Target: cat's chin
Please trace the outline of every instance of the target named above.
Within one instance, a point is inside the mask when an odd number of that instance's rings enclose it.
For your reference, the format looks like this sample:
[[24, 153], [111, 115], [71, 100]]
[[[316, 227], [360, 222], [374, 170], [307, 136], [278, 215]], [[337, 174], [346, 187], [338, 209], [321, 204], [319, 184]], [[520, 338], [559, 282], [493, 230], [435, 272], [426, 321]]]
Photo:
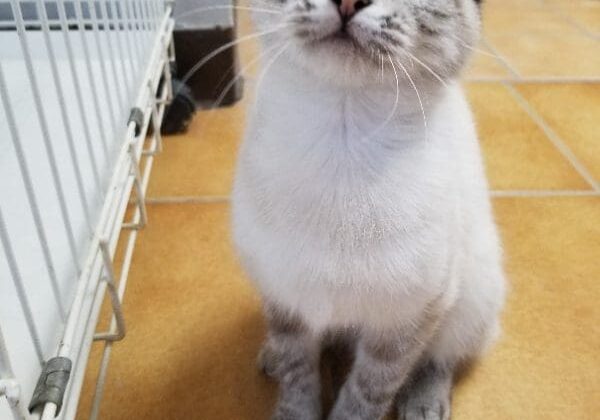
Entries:
[[341, 31], [337, 31], [319, 39], [305, 42], [304, 46], [308, 51], [320, 50], [335, 57], [336, 55], [343, 56], [347, 58], [350, 53], [354, 59], [363, 60], [370, 57], [367, 49], [351, 35], [346, 32]]
[[310, 70], [320, 78], [330, 80], [343, 85], [364, 86], [367, 80], [364, 75], [379, 71], [380, 63], [379, 58], [349, 35], [342, 32], [337, 32], [320, 39], [300, 43], [297, 50], [299, 54], [295, 56], [295, 60], [302, 66]]

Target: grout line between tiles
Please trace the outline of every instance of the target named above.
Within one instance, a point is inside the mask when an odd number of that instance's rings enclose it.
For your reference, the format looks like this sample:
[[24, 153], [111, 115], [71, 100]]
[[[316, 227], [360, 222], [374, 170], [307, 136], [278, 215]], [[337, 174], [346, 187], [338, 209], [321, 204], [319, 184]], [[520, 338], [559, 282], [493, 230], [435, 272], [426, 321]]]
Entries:
[[583, 35], [592, 39], [596, 40], [600, 40], [600, 35], [590, 30], [578, 22], [570, 16], [564, 12], [562, 8], [558, 7], [555, 5], [547, 3], [545, 0], [542, 0], [541, 2], [543, 6], [549, 9], [560, 18], [567, 23], [577, 30]]
[[202, 204], [225, 203], [230, 201], [230, 197], [226, 195], [207, 195], [203, 196], [168, 196], [147, 198], [146, 201], [147, 204]]
[[535, 198], [568, 197], [600, 197], [600, 191], [588, 190], [493, 190], [489, 192], [492, 198]]
[[575, 169], [596, 192], [600, 192], [600, 187], [594, 178], [566, 144], [560, 138], [537, 112], [532, 107], [520, 93], [516, 90], [512, 84], [506, 83], [504, 85], [521, 106], [544, 132], [550, 141], [569, 162]]
[[490, 77], [471, 77], [462, 79], [463, 82], [472, 83], [490, 83], [533, 84], [600, 84], [600, 78], [594, 77], [586, 77], [578, 78], [557, 76], [555, 77], [550, 76], [548, 77], [528, 77], [512, 78]]
[[[560, 197], [600, 197], [600, 191], [590, 190], [490, 190], [490, 196], [493, 198], [510, 198], [508, 197], [521, 198]], [[149, 198], [146, 200], [147, 204], [211, 204], [226, 203], [230, 202], [230, 196], [224, 195], [205, 195], [201, 196], [166, 196]]]
[[495, 56], [498, 61], [511, 73], [514, 78], [521, 79], [521, 75], [506, 58], [499, 53], [499, 52], [486, 37], [482, 35], [481, 40], [485, 47], [489, 49]]

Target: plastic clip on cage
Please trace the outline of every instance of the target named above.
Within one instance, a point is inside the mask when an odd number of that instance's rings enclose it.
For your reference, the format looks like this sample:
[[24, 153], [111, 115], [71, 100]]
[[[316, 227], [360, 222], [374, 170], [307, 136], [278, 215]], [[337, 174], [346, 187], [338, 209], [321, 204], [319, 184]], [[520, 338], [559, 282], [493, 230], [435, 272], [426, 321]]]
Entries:
[[[104, 341], [104, 350], [90, 418], [97, 418], [112, 344], [126, 336], [125, 321], [121, 308], [131, 258], [138, 230], [146, 225], [145, 194], [154, 157], [161, 149], [160, 125], [172, 94], [170, 68], [174, 59], [172, 2], [163, 0], [0, 0], [0, 419], [74, 419], [92, 341]], [[106, 292], [114, 313], [107, 332], [94, 332]], [[123, 249], [119, 271], [112, 265], [121, 232]], [[130, 221], [124, 219], [129, 202], [134, 207]]]

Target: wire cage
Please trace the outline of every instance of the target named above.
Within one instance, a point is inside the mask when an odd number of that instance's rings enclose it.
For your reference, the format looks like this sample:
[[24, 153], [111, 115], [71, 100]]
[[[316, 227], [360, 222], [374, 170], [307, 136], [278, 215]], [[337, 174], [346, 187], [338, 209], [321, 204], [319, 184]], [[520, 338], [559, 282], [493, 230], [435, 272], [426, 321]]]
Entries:
[[[160, 127], [166, 105], [172, 98], [170, 66], [174, 58], [172, 39], [172, 1], [157, 0], [0, 0], [0, 419], [74, 419], [92, 341], [104, 340], [104, 351], [90, 418], [97, 418], [112, 343], [125, 337], [125, 322], [121, 308], [129, 267], [137, 232], [146, 224], [145, 194], [154, 157], [161, 149]], [[114, 313], [107, 332], [96, 332], [100, 309], [107, 292]], [[124, 249], [119, 272], [112, 265], [120, 236]]]

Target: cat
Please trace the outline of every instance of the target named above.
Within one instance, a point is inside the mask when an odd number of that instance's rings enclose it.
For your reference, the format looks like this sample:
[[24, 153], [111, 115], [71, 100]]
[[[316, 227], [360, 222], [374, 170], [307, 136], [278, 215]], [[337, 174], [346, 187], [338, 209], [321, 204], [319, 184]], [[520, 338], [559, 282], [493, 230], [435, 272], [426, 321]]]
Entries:
[[480, 31], [480, 4], [475, 0], [260, 0], [253, 13], [265, 50], [264, 67], [238, 159], [232, 197], [233, 240], [242, 265], [263, 298], [269, 333], [259, 356], [260, 368], [279, 382], [279, 396], [272, 419], [321, 419], [319, 359], [327, 334], [353, 334], [355, 362], [327, 418], [331, 420], [377, 420], [392, 410], [399, 419], [444, 420], [450, 417], [451, 388], [456, 370], [479, 356], [497, 336], [505, 292], [501, 247], [492, 214], [487, 185], [471, 113], [457, 80]]

